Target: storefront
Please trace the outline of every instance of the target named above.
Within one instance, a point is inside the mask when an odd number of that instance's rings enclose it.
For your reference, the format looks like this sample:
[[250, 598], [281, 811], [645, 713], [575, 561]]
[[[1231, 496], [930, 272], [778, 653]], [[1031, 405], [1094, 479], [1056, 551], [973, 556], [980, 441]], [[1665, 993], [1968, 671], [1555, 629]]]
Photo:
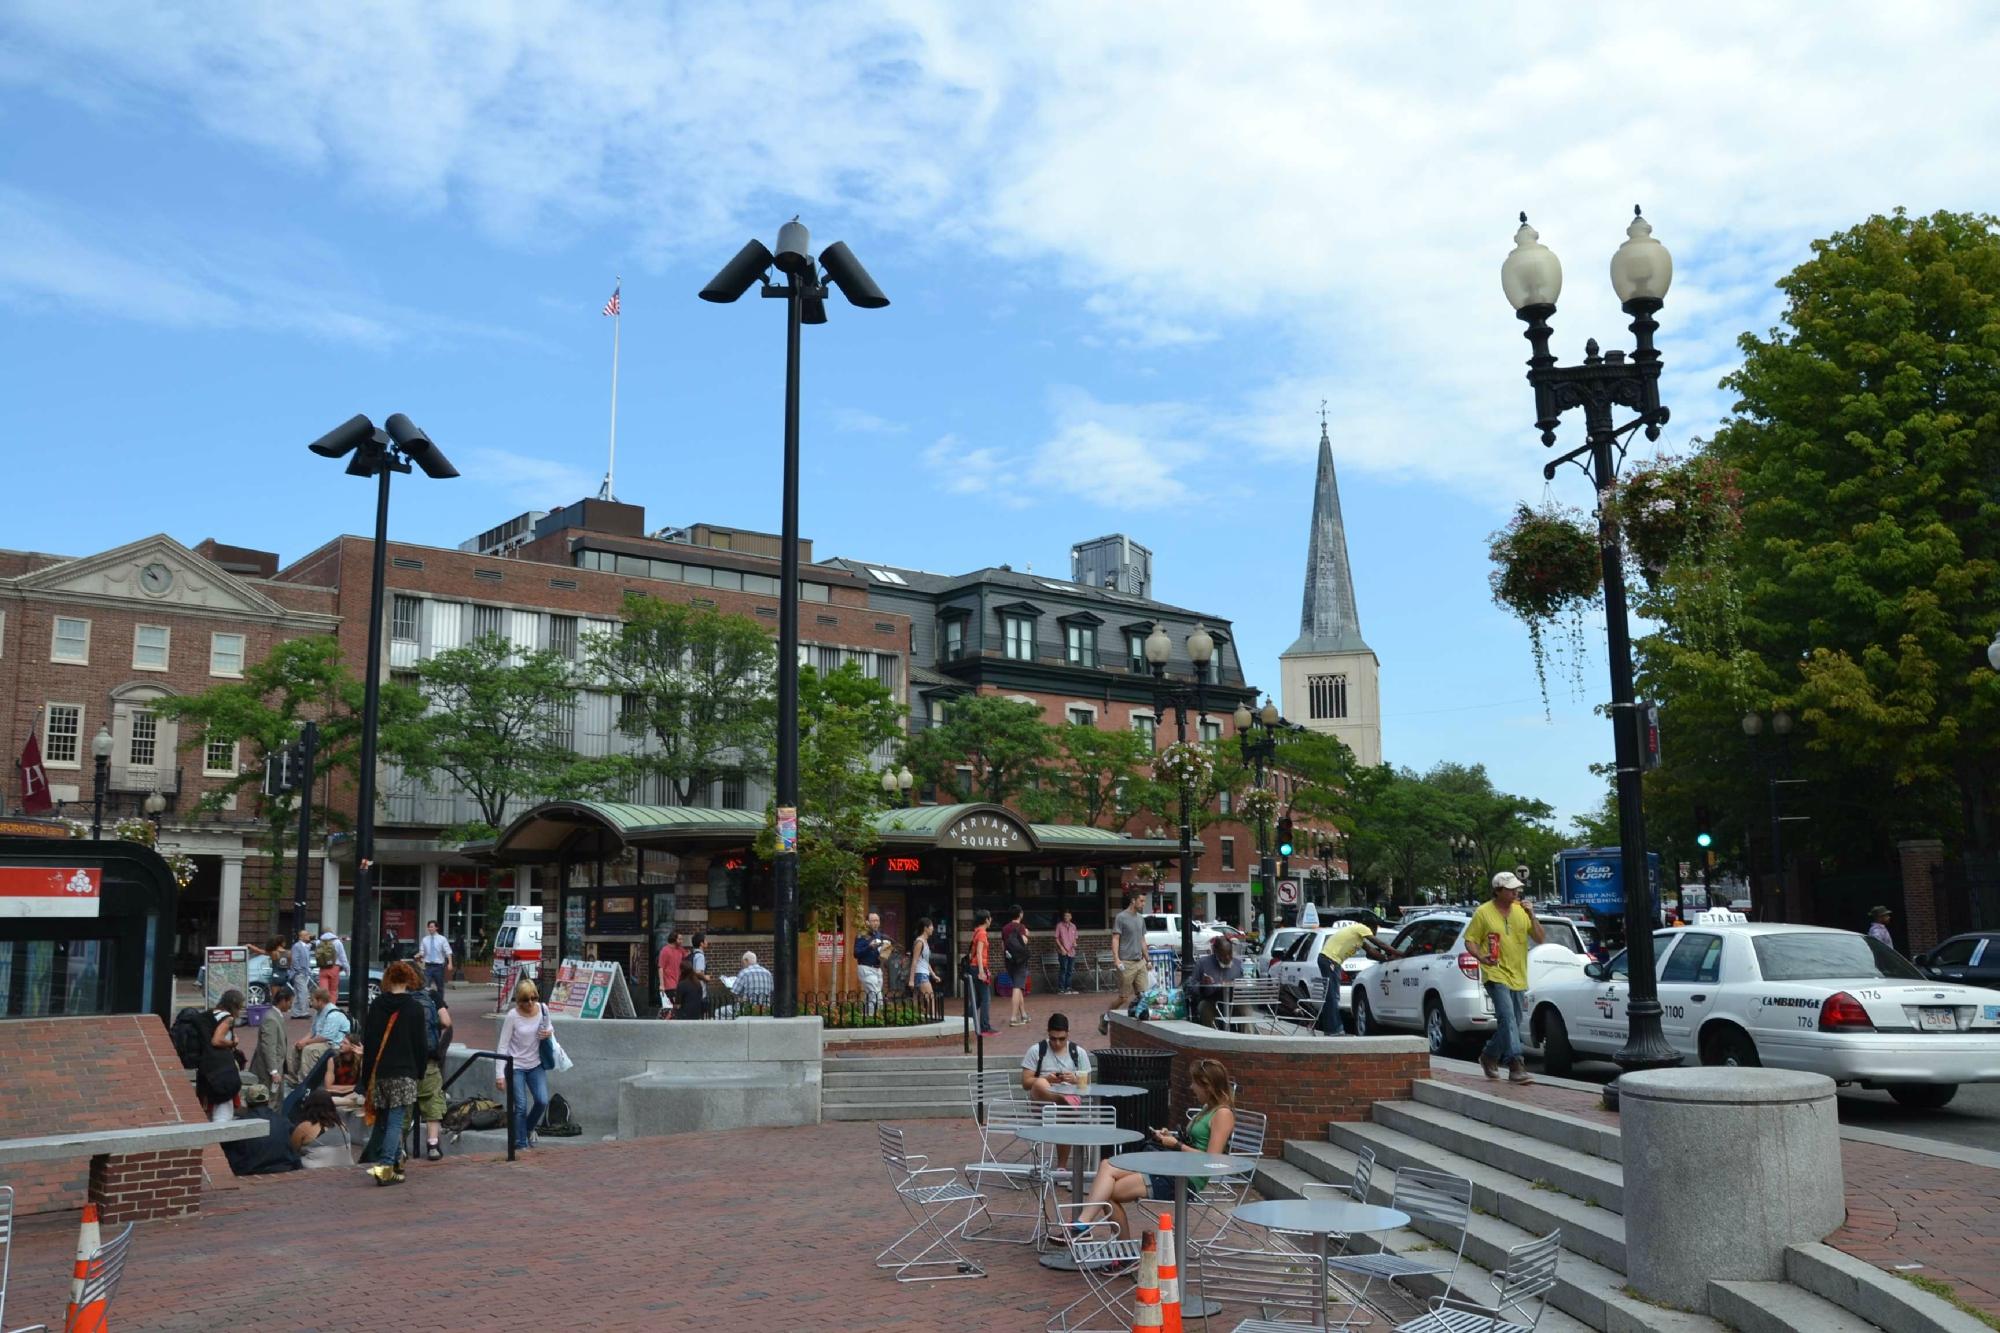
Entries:
[[33, 821], [7, 819], [0, 834], [0, 1019], [152, 1012], [165, 1020], [171, 1011], [177, 887], [167, 862], [151, 849], [131, 842], [71, 840], [65, 825], [59, 834], [41, 834]]

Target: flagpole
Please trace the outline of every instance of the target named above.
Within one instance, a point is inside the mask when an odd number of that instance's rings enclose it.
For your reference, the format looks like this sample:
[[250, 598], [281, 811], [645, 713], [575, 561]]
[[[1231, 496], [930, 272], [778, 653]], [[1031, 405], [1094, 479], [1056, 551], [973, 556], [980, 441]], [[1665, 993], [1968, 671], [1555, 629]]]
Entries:
[[[612, 368], [609, 455], [607, 470], [600, 499], [615, 500], [614, 483], [616, 448], [617, 396], [619, 353], [622, 318], [622, 300], [614, 314], [614, 343]], [[615, 278], [614, 292], [622, 295], [622, 277]]]

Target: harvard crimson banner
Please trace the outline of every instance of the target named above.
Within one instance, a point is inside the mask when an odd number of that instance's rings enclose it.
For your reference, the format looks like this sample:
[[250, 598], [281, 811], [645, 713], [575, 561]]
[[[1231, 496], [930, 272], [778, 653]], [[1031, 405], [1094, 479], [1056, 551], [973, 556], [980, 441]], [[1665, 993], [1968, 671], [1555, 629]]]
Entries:
[[18, 762], [18, 766], [22, 785], [22, 812], [31, 815], [47, 812], [53, 805], [37, 736], [31, 730]]
[[98, 868], [0, 866], [0, 918], [19, 917], [95, 917], [100, 916], [102, 873]]

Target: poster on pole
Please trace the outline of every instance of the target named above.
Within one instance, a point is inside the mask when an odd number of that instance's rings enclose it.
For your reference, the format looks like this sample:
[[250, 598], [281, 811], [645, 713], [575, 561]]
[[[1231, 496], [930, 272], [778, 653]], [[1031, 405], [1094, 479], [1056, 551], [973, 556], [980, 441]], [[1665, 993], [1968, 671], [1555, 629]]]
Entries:
[[777, 835], [780, 854], [791, 854], [797, 851], [797, 808], [790, 806], [778, 806], [776, 812]]
[[203, 992], [205, 1003], [214, 1006], [226, 992], [233, 989], [248, 994], [248, 950], [245, 945], [230, 946], [212, 946], [205, 949], [205, 966], [203, 974]]
[[561, 964], [547, 1000], [547, 1006], [551, 1013], [586, 1019], [635, 1017], [636, 1013], [620, 965], [614, 961], [564, 959]]

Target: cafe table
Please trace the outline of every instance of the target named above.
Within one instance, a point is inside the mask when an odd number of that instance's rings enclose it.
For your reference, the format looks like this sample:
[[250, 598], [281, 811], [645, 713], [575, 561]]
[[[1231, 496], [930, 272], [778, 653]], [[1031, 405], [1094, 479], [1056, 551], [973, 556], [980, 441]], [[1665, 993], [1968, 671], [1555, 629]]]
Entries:
[[[1188, 1178], [1204, 1178], [1249, 1173], [1256, 1168], [1252, 1159], [1215, 1153], [1171, 1150], [1148, 1150], [1121, 1154], [1110, 1159], [1110, 1165], [1117, 1169], [1174, 1178], [1174, 1225], [1177, 1265], [1184, 1273], [1192, 1266], [1185, 1217]], [[1217, 1302], [1191, 1299], [1183, 1281], [1183, 1318], [1206, 1318], [1221, 1311]]]
[[[1024, 1141], [1079, 1150], [1088, 1150], [1093, 1164], [1098, 1150], [1134, 1142], [1142, 1137], [1138, 1132], [1106, 1124], [1047, 1124], [1014, 1129], [1015, 1137]], [[1044, 1267], [1065, 1271], [1076, 1271], [1077, 1264], [1067, 1248], [1042, 1254], [1040, 1261]], [[1080, 1160], [1072, 1162], [1072, 1203], [1081, 1205], [1085, 1200], [1084, 1179], [1090, 1172]]]
[[[1233, 1215], [1242, 1221], [1266, 1228], [1316, 1236], [1321, 1275], [1321, 1303], [1319, 1328], [1324, 1331], [1334, 1326], [1330, 1320], [1331, 1282], [1327, 1267], [1330, 1235], [1381, 1233], [1409, 1225], [1410, 1215], [1397, 1209], [1338, 1199], [1279, 1199], [1247, 1203], [1236, 1208]], [[1357, 1320], [1341, 1321], [1342, 1329]], [[1360, 1305], [1355, 1301], [1342, 1304]]]

